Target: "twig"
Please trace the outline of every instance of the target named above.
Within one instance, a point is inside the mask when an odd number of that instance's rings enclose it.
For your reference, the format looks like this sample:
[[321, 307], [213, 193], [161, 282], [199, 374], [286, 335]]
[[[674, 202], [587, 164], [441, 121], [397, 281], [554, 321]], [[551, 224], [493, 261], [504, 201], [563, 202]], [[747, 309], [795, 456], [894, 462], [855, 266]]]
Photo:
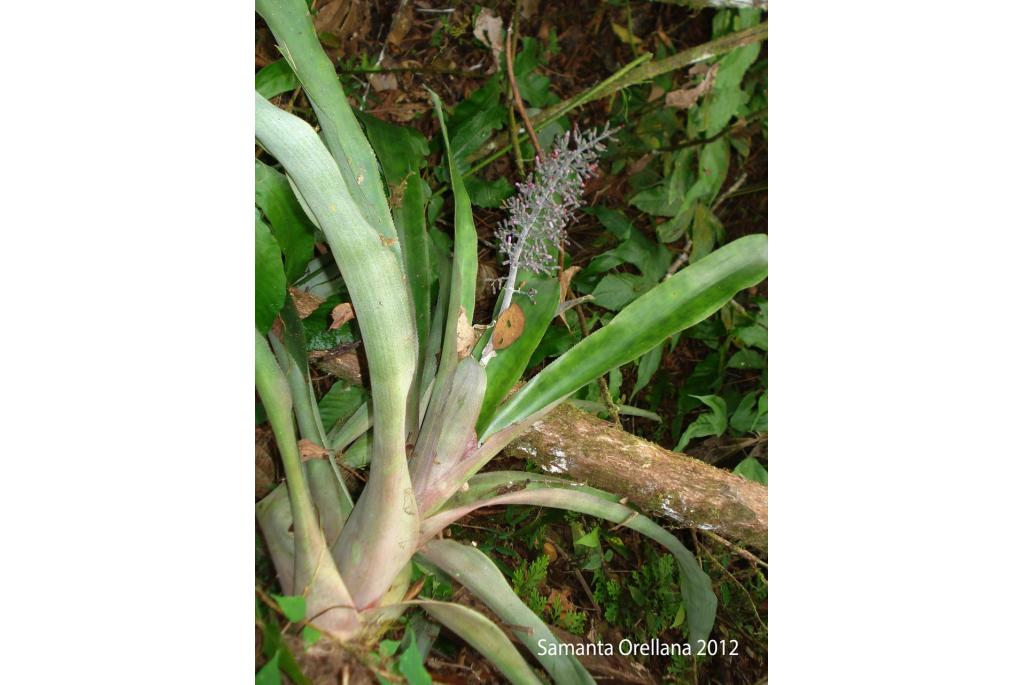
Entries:
[[761, 618], [756, 603], [744, 585], [712, 554], [708, 553], [707, 557], [713, 561], [741, 590], [745, 595], [750, 603], [754, 615], [758, 622], [765, 631], [768, 631], [767, 627]]
[[763, 566], [766, 570], [769, 564], [747, 550], [734, 544], [711, 531], [702, 531], [703, 534], [711, 538], [734, 552], [738, 555], [751, 562]]
[[738, 178], [729, 188], [725, 193], [721, 194], [711, 208], [711, 212], [715, 213], [725, 200], [729, 198], [730, 194], [739, 189], [746, 180], [748, 175], [745, 171]]
[[[516, 106], [528, 134], [534, 146], [535, 154], [538, 159], [543, 159], [543, 152], [527, 112], [520, 93], [514, 72], [514, 30], [511, 26], [506, 35], [505, 53], [508, 76]], [[510, 131], [510, 137], [515, 135], [515, 131]]]
[[582, 587], [593, 607], [599, 619], [602, 615], [600, 607], [595, 598], [592, 592], [579, 569], [574, 567], [573, 570], [575, 576]]
[[[518, 135], [512, 137], [513, 144], [512, 146], [514, 159], [518, 173], [521, 177], [525, 176], [525, 167]], [[518, 131], [514, 113], [514, 100], [510, 97], [508, 103], [508, 110], [509, 128], [513, 131]]]
[[[652, 55], [648, 53], [628, 64], [610, 77], [593, 87], [573, 97], [546, 109], [536, 118], [537, 129], [543, 129], [567, 113], [595, 100], [601, 99], [621, 90], [680, 68], [702, 62], [737, 48], [767, 39], [768, 23], [764, 22], [757, 26], [737, 32], [681, 52], [661, 60], [651, 61]], [[475, 173], [508, 151], [508, 143], [495, 142], [491, 145], [486, 144], [481, 148], [485, 155], [487, 150], [501, 145], [500, 149], [475, 164], [470, 173]]]

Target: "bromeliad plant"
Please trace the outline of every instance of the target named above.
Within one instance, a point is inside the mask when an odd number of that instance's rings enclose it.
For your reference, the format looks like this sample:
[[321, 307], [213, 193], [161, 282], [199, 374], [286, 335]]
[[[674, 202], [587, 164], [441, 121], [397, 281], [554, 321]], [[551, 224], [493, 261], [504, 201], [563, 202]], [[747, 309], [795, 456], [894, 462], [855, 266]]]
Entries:
[[[445, 528], [475, 509], [503, 504], [532, 504], [578, 511], [634, 529], [669, 548], [680, 565], [689, 638], [707, 639], [715, 619], [716, 601], [709, 581], [690, 552], [672, 535], [608, 493], [549, 476], [512, 472], [478, 472], [507, 444], [579, 388], [714, 313], [739, 291], [763, 281], [767, 272], [765, 235], [748, 236], [725, 246], [669, 278], [622, 310], [613, 320], [557, 359], [506, 400], [559, 307], [560, 284], [541, 255], [540, 240], [548, 244], [588, 171], [594, 137], [565, 142], [554, 191], [538, 201], [538, 189], [526, 183], [505, 227], [509, 273], [496, 315], [519, 307], [522, 327], [518, 337], [496, 345], [487, 333], [474, 345], [471, 337], [477, 269], [477, 240], [469, 199], [449, 149], [449, 170], [455, 202], [454, 254], [435, 257], [441, 277], [437, 301], [431, 302], [430, 251], [420, 202], [389, 208], [376, 157], [317, 38], [304, 0], [258, 0], [257, 7], [311, 102], [320, 125], [320, 132], [256, 94], [256, 141], [281, 164], [298, 202], [327, 239], [354, 307], [369, 367], [371, 400], [341, 425], [324, 428], [311, 387], [301, 322], [290, 300], [280, 310], [281, 327], [272, 332], [264, 315], [255, 336], [256, 384], [281, 454], [287, 480], [257, 505], [257, 515], [284, 593], [306, 597], [306, 621], [339, 641], [372, 639], [406, 608], [417, 605], [487, 656], [513, 683], [539, 683], [538, 677], [500, 629], [480, 613], [457, 604], [406, 599], [414, 561], [455, 578], [489, 607], [535, 655], [556, 684], [594, 682], [574, 657], [548, 656], [538, 644], [559, 642], [548, 628], [513, 592], [496, 566], [481, 551], [440, 536]], [[368, 454], [369, 477], [357, 500], [348, 491], [338, 462], [350, 467], [366, 464]], [[303, 459], [298, 438], [319, 446], [325, 458]], [[419, 189], [418, 172], [399, 169], [410, 190]], [[439, 100], [434, 97], [446, 147], [448, 142]]]

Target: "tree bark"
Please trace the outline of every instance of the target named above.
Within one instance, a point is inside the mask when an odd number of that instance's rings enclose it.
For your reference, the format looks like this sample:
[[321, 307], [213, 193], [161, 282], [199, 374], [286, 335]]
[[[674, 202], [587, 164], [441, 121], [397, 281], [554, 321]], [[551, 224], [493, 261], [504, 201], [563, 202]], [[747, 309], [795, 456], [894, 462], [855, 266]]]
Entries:
[[711, 532], [767, 552], [768, 544], [767, 487], [679, 453], [673, 452], [615, 427], [611, 424], [567, 404], [562, 404], [505, 449], [506, 454], [533, 461], [548, 473], [563, 475], [597, 488], [628, 497], [629, 502], [643, 510], [670, 518], [684, 525]]
[[[506, 448], [505, 453], [513, 457], [532, 460], [548, 473], [559, 474], [594, 487], [627, 497], [631, 503], [645, 512], [667, 517], [683, 525], [711, 532], [767, 553], [768, 546], [767, 487], [679, 453], [673, 452], [615, 427], [611, 424], [567, 404], [562, 404]], [[327, 354], [311, 360], [322, 370], [352, 383], [362, 384], [356, 353], [348, 351], [342, 354]]]

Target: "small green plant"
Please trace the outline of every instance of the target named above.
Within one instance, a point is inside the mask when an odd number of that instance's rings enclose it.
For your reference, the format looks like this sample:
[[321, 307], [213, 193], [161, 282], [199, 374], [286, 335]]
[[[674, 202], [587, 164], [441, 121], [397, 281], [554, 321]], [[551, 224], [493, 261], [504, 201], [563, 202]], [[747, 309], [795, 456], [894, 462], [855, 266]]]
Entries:
[[521, 598], [533, 613], [553, 624], [573, 634], [583, 635], [587, 619], [585, 614], [568, 606], [562, 595], [555, 593], [545, 596], [542, 590], [547, 581], [549, 557], [542, 554], [533, 561], [520, 564], [512, 574], [511, 585], [517, 596]]
[[[558, 311], [559, 278], [521, 268], [502, 299], [522, 315], [514, 327], [496, 309], [487, 332], [475, 342], [473, 330], [478, 244], [469, 197], [451, 149], [440, 100], [434, 95], [455, 203], [452, 247], [425, 226], [426, 202], [416, 135], [354, 114], [331, 64], [319, 44], [304, 0], [258, 0], [257, 6], [316, 113], [321, 132], [256, 93], [256, 141], [283, 169], [256, 213], [256, 387], [279, 449], [287, 480], [257, 504], [257, 517], [284, 596], [302, 599], [302, 624], [342, 643], [373, 642], [407, 610], [417, 606], [487, 656], [515, 684], [541, 681], [502, 631], [481, 613], [445, 600], [435, 583], [430, 600], [406, 597], [417, 573], [455, 578], [515, 631], [556, 683], [593, 683], [575, 657], [544, 657], [538, 641], [558, 642], [542, 619], [518, 598], [494, 563], [478, 549], [439, 536], [443, 530], [478, 508], [517, 504], [574, 510], [632, 529], [662, 544], [672, 553], [690, 637], [707, 638], [714, 622], [717, 603], [709, 578], [680, 540], [611, 494], [538, 473], [480, 470], [513, 439], [578, 389], [715, 313], [738, 292], [762, 281], [767, 273], [766, 236], [747, 236], [717, 250], [636, 298], [596, 331], [573, 346], [506, 400]], [[369, 398], [353, 410], [352, 394], [316, 401], [309, 372], [307, 330], [288, 291], [309, 248], [303, 229], [325, 238], [352, 308], [369, 369]], [[362, 492], [351, 492], [341, 472], [370, 465]], [[410, 662], [404, 672], [407, 648], [399, 658], [399, 670], [408, 678], [423, 678]], [[382, 642], [381, 660], [398, 653]], [[580, 618], [571, 616], [564, 624], [579, 628]], [[367, 136], [378, 141], [379, 157]]]

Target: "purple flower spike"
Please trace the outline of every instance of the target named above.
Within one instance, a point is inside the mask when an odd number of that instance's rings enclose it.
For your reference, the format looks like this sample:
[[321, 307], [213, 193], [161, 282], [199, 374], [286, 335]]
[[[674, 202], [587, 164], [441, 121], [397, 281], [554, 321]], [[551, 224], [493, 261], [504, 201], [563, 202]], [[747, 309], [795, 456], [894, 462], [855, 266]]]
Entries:
[[508, 276], [498, 280], [505, 286], [505, 295], [499, 313], [509, 308], [514, 292], [517, 273], [520, 268], [549, 275], [556, 273], [558, 265], [550, 247], [560, 245], [565, 235], [565, 227], [580, 203], [585, 182], [597, 172], [596, 160], [605, 148], [603, 141], [610, 138], [615, 131], [607, 127], [602, 131], [590, 130], [580, 134], [577, 129], [557, 139], [550, 153], [542, 160], [536, 160], [535, 169], [530, 179], [517, 185], [519, 193], [502, 203], [509, 215], [497, 227], [496, 236], [500, 254], [508, 270]]

